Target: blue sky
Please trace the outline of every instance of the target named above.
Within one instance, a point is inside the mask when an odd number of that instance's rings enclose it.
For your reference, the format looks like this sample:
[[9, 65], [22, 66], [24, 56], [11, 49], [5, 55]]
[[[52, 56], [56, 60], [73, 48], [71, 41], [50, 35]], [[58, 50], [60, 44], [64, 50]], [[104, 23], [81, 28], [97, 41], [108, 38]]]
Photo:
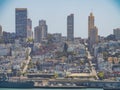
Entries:
[[88, 16], [92, 11], [95, 17], [95, 24], [98, 28], [99, 32], [99, 35], [105, 36], [113, 33], [113, 29], [115, 28], [119, 28], [120, 26], [120, 0], [0, 0], [0, 11], [1, 9], [0, 16], [0, 23], [3, 27], [3, 30], [11, 32], [15, 32], [15, 8], [28, 8], [28, 17], [32, 19], [33, 23], [33, 29], [34, 31], [34, 27], [38, 25], [38, 21], [41, 19], [45, 19], [47, 23], [48, 27], [48, 32], [53, 33], [61, 33], [64, 35], [66, 35], [67, 28], [66, 23], [66, 18], [68, 14], [74, 13], [75, 23], [75, 36], [83, 37], [86, 38], [88, 34]]

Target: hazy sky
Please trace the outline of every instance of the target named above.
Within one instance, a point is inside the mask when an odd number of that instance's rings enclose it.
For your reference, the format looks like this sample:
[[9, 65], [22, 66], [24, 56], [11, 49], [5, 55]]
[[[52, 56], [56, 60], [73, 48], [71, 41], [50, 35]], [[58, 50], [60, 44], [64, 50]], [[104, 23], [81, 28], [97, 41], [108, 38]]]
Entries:
[[66, 19], [69, 14], [74, 13], [75, 23], [74, 22], [75, 30], [74, 28], [75, 36], [83, 37], [87, 37], [88, 33], [88, 16], [92, 11], [95, 17], [95, 24], [98, 28], [99, 32], [99, 35], [105, 36], [113, 33], [113, 29], [116, 28], [120, 28], [120, 0], [0, 0], [0, 23], [3, 27], [3, 30], [11, 32], [15, 32], [15, 8], [28, 8], [28, 17], [32, 19], [33, 23], [33, 29], [34, 31], [34, 27], [38, 25], [38, 21], [42, 19], [45, 19], [47, 23], [48, 27], [48, 32], [53, 33], [61, 33], [64, 35], [66, 35], [67, 27], [66, 25], [67, 19]]

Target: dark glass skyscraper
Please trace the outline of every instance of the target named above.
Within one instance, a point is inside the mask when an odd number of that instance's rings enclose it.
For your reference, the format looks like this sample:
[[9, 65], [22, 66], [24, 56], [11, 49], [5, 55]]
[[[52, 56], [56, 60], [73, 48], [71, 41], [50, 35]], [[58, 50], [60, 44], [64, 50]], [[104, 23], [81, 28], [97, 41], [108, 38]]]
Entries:
[[16, 36], [19, 38], [27, 38], [27, 8], [16, 8], [15, 11], [15, 23], [16, 27], [15, 25], [16, 29]]
[[67, 40], [69, 41], [73, 41], [74, 39], [74, 14], [70, 14], [67, 18]]

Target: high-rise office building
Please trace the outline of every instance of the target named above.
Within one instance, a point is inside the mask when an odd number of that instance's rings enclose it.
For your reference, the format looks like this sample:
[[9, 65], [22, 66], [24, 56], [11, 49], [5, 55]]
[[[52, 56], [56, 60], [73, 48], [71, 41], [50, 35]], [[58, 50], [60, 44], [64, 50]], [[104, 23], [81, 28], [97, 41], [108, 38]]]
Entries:
[[19, 38], [27, 38], [27, 8], [16, 8], [15, 11], [15, 22], [16, 32], [16, 36]]
[[34, 28], [34, 40], [36, 43], [40, 43], [41, 41], [41, 36], [42, 38], [41, 32], [41, 28], [42, 27], [38, 26]]
[[90, 40], [89, 38], [90, 44], [91, 49], [93, 45], [98, 43], [98, 29], [99, 28], [95, 27], [91, 29], [90, 32]]
[[48, 27], [46, 24], [46, 21], [44, 20], [40, 20], [39, 23], [39, 25], [41, 29], [41, 36], [42, 34], [41, 39], [43, 40], [47, 39], [47, 37], [48, 29], [47, 31]]
[[120, 28], [116, 28], [118, 29], [114, 29], [113, 32], [116, 40], [120, 40]]
[[67, 40], [69, 41], [73, 41], [74, 39], [74, 14], [69, 14], [71, 15], [67, 16]]
[[4, 35], [3, 34], [2, 30], [2, 26], [0, 24], [0, 36]]
[[90, 16], [88, 16], [88, 39], [90, 36], [90, 30], [94, 28], [94, 18], [93, 13], [90, 13]]
[[48, 34], [46, 22], [45, 20], [40, 20], [39, 22], [39, 26], [35, 27], [34, 30], [34, 36], [35, 42], [40, 43], [42, 41], [46, 40], [47, 38], [47, 32]]
[[95, 20], [93, 14], [94, 13], [90, 13], [90, 16], [88, 16], [88, 37], [89, 49], [92, 53], [93, 51], [93, 45], [97, 44], [98, 42], [98, 28], [93, 24], [95, 23], [94, 20]]
[[27, 38], [33, 38], [32, 25], [32, 20], [31, 19], [27, 19]]

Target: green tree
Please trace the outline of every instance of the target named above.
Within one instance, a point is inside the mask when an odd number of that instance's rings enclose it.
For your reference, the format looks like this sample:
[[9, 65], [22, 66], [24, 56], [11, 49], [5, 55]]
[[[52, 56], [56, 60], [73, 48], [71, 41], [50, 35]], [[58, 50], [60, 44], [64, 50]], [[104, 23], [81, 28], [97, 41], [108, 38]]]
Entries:
[[99, 72], [98, 75], [99, 79], [102, 79], [100, 80], [104, 79], [104, 72]]
[[64, 45], [63, 52], [67, 53], [68, 49], [68, 44], [66, 42]]
[[103, 56], [106, 61], [108, 58], [108, 52], [103, 52]]
[[54, 73], [54, 78], [57, 78], [58, 76], [58, 74], [56, 73]]
[[32, 38], [28, 38], [27, 41], [28, 42], [33, 42], [33, 39]]

